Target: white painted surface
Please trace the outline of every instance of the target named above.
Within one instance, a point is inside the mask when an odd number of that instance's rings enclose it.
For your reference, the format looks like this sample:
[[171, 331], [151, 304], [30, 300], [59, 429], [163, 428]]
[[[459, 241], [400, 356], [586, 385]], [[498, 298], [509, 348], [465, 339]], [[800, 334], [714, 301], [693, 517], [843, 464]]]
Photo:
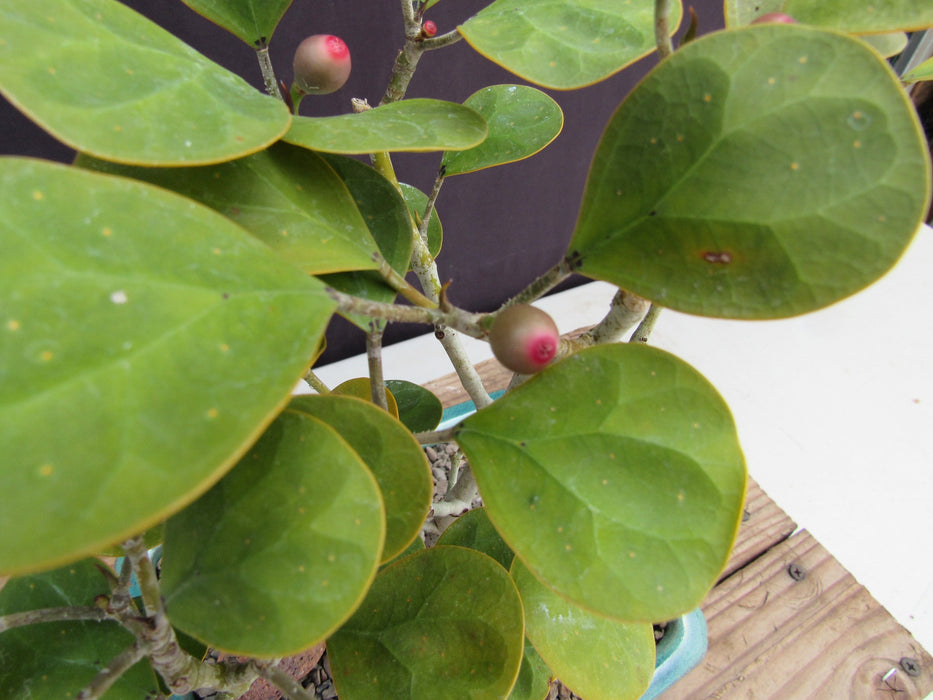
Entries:
[[[933, 651], [933, 336], [933, 230], [924, 227], [896, 269], [872, 287], [825, 310], [794, 319], [765, 322], [743, 322], [702, 319], [664, 310], [651, 343], [675, 353], [696, 367], [720, 390], [732, 409], [752, 477], [801, 526], [809, 530], [927, 650]], [[385, 377], [424, 382], [452, 371], [439, 344], [430, 335], [385, 348]], [[614, 292], [609, 285], [595, 283], [542, 300], [541, 305], [555, 316], [562, 333], [600, 320]], [[365, 358], [353, 358], [320, 368], [317, 374], [329, 385], [366, 372]], [[472, 359], [477, 362], [490, 357], [487, 344], [466, 338]]]

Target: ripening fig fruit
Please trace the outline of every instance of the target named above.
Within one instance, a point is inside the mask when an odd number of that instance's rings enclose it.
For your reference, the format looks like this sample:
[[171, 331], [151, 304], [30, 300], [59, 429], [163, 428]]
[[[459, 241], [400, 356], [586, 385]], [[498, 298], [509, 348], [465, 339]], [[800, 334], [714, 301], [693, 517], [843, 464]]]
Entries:
[[489, 341], [495, 357], [507, 368], [520, 374], [533, 374], [544, 368], [556, 355], [559, 343], [559, 334], [556, 324], [546, 312], [527, 304], [516, 304], [505, 309], [497, 314], [489, 333]]
[[351, 72], [351, 59], [349, 49], [343, 40], [336, 36], [320, 34], [309, 36], [300, 43], [295, 52], [293, 60], [294, 80], [292, 90], [301, 94], [311, 94], [322, 95], [334, 92], [345, 84]]
[[772, 12], [770, 13], [766, 13], [758, 17], [751, 24], [783, 23], [788, 24], [797, 24], [796, 20], [792, 17], [786, 14], [778, 12]]
[[422, 36], [429, 38], [435, 36], [437, 32], [437, 28], [436, 23], [430, 20], [428, 20], [423, 23], [422, 28]]

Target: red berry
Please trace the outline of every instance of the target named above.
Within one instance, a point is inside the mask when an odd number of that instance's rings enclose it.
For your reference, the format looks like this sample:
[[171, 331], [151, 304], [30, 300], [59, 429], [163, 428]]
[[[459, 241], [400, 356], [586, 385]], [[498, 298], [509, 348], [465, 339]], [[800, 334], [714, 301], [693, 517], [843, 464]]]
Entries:
[[553, 319], [545, 312], [535, 307], [524, 304], [516, 304], [505, 309], [497, 314], [489, 333], [489, 341], [495, 357], [508, 369], [521, 374], [533, 374], [544, 368], [556, 355], [559, 344], [559, 332]]
[[422, 28], [422, 34], [426, 37], [433, 37], [437, 32], [437, 27], [434, 21], [428, 20], [423, 23]]
[[294, 77], [294, 85], [302, 94], [328, 94], [337, 90], [345, 84], [351, 71], [351, 61], [349, 49], [341, 38], [333, 35], [312, 35], [301, 42], [295, 52], [293, 61]]
[[766, 13], [758, 17], [751, 24], [783, 23], [786, 24], [793, 24], [797, 23], [795, 19], [788, 15], [780, 12], [774, 12], [770, 13]]

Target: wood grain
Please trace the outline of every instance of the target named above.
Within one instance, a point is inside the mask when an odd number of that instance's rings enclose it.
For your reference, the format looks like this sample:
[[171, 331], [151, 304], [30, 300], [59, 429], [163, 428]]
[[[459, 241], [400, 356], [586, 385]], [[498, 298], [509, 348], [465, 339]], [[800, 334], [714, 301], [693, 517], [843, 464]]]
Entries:
[[[712, 590], [703, 606], [708, 622], [710, 646], [705, 660], [665, 695], [664, 700], [713, 698], [798, 699], [920, 699], [933, 690], [933, 658], [870, 595], [808, 532], [800, 531], [728, 577]], [[910, 677], [900, 665], [901, 658], [914, 658], [920, 669], [919, 677]], [[788, 573], [792, 564], [804, 573], [799, 581]], [[892, 668], [896, 672], [884, 679]]]

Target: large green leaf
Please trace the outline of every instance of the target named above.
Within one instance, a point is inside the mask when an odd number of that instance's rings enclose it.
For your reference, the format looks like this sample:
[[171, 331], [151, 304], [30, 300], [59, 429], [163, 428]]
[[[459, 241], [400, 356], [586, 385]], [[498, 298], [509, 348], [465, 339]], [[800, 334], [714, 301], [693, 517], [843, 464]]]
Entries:
[[[460, 26], [459, 31], [479, 53], [517, 75], [539, 85], [557, 89], [575, 89], [603, 80], [655, 49], [654, 0], [538, 0], [496, 0]], [[682, 14], [681, 2], [675, 0], [672, 4], [670, 22], [672, 33], [678, 27]]]
[[132, 177], [176, 191], [213, 208], [239, 224], [305, 272], [315, 274], [349, 270], [375, 269], [379, 250], [349, 191], [341, 179], [321, 156], [305, 149], [278, 142], [268, 149], [244, 158], [208, 166], [181, 168], [147, 168], [117, 164], [81, 156], [75, 164], [100, 171]]
[[899, 258], [925, 216], [930, 191], [929, 157], [914, 111], [892, 71], [865, 43], [844, 35], [791, 25], [766, 25], [716, 33], [691, 42], [659, 65], [625, 100], [609, 123], [595, 155], [569, 254], [579, 258], [582, 274], [612, 282], [661, 304], [691, 313], [734, 318], [776, 318], [808, 312], [849, 296], [882, 276]]
[[282, 102], [259, 92], [236, 75], [215, 64], [155, 24], [115, 0], [5, 0], [0, 10], [0, 91], [43, 128], [73, 148], [108, 160], [147, 165], [193, 165], [224, 161], [260, 150], [280, 137], [287, 129], [292, 116]]
[[586, 349], [544, 370], [532, 379], [464, 421], [455, 436], [469, 460], [491, 521], [519, 559], [560, 595], [593, 612], [621, 620], [650, 621], [670, 619], [697, 606], [715, 582], [726, 561], [736, 532], [744, 497], [746, 471], [731, 415], [715, 389], [696, 371], [672, 355], [642, 344], [613, 344]]
[[484, 142], [470, 150], [445, 153], [443, 163], [446, 175], [461, 174], [530, 157], [545, 147], [559, 135], [563, 125], [563, 113], [558, 104], [546, 94], [534, 88], [520, 85], [496, 85], [479, 90], [468, 98], [464, 104], [480, 113], [487, 121], [489, 134]]
[[850, 0], [725, 0], [725, 14], [727, 26], [742, 26], [748, 24], [760, 15], [771, 12], [784, 12], [801, 23], [860, 34], [870, 34], [922, 29], [933, 25], [933, 7], [930, 3], [916, 0], [874, 0], [869, 3]]
[[5, 447], [0, 469], [0, 572], [20, 572], [51, 567], [95, 552], [166, 519], [217, 481], [274, 417], [307, 366], [334, 307], [320, 285], [218, 213], [172, 193], [138, 182], [31, 159], [0, 158], [0, 406], [0, 441]]
[[330, 153], [359, 154], [400, 151], [419, 152], [471, 148], [486, 138], [487, 127], [484, 119], [475, 111], [460, 104], [425, 98], [416, 98], [389, 103], [357, 114], [349, 114], [327, 117], [295, 117], [289, 130], [283, 137], [285, 141], [311, 149]]
[[358, 455], [331, 427], [304, 412], [286, 409], [238, 464], [204, 496], [168, 521], [163, 552], [163, 592], [171, 621], [188, 634], [212, 646], [232, 653], [262, 657], [287, 656], [320, 642], [350, 616], [362, 600], [377, 570], [385, 532], [383, 507], [376, 482]]
[[[134, 644], [134, 636], [114, 621], [63, 621], [38, 624], [4, 631], [0, 636], [0, 696], [7, 699], [58, 700], [75, 697], [109, 661]], [[94, 605], [96, 596], [110, 593], [107, 580], [99, 569], [100, 561], [84, 560], [60, 569], [10, 580], [0, 591], [0, 616], [14, 613], [47, 608]], [[143, 660], [130, 667], [103, 696], [104, 700], [136, 700], [156, 696], [158, 684], [148, 660]]]
[[279, 22], [291, 4], [293, 0], [183, 0], [184, 3], [200, 14], [224, 28], [251, 46], [255, 46], [261, 42], [268, 42]]
[[386, 534], [382, 560], [386, 562], [400, 554], [417, 536], [430, 508], [433, 486], [430, 467], [421, 447], [408, 430], [385, 411], [367, 401], [346, 396], [329, 395], [296, 397], [290, 404], [290, 409], [308, 414], [329, 425], [354, 449], [373, 474], [381, 492], [386, 512]]
[[519, 670], [523, 644], [523, 614], [518, 593], [506, 570], [484, 554], [460, 547], [440, 546], [401, 559], [380, 572], [358, 612], [326, 644], [336, 687], [342, 700], [500, 700], [508, 695]]
[[561, 680], [577, 694], [590, 700], [617, 700], [621, 698], [639, 698], [649, 686], [655, 669], [655, 642], [652, 624], [647, 622], [625, 623], [594, 615], [565, 600], [541, 583], [517, 558], [512, 564], [511, 574], [521, 594], [526, 622], [526, 635], [545, 662]]
[[420, 385], [406, 380], [386, 380], [386, 386], [396, 399], [399, 410], [399, 419], [410, 432], [423, 432], [434, 430], [439, 424], [443, 417], [443, 405], [434, 393]]
[[496, 560], [505, 568], [509, 570], [515, 555], [496, 530], [489, 519], [485, 508], [481, 507], [473, 509], [458, 517], [445, 529], [438, 540], [438, 544], [455, 545], [471, 548], [484, 553]]

